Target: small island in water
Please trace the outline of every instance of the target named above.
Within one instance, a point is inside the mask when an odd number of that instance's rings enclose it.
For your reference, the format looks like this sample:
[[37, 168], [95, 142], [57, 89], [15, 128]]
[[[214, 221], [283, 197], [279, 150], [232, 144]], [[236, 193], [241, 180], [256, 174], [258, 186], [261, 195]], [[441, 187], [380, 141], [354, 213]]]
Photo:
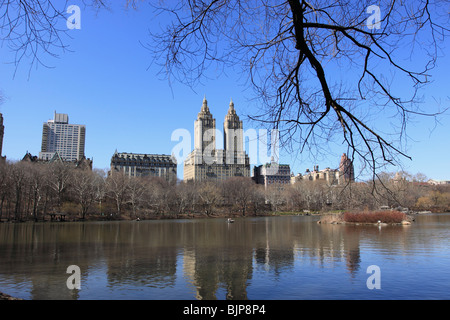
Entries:
[[409, 215], [403, 212], [394, 210], [382, 210], [378, 211], [366, 211], [344, 212], [323, 214], [321, 218], [318, 222], [320, 224], [333, 224], [376, 225], [410, 225], [414, 219]]

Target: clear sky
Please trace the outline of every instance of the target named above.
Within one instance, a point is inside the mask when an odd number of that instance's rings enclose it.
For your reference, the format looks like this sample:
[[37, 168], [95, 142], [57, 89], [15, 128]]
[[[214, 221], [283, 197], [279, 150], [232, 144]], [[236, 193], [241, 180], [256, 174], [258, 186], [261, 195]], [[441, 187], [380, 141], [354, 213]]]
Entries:
[[[86, 156], [93, 159], [94, 167], [103, 169], [109, 167], [111, 157], [115, 151], [141, 153], [170, 154], [178, 141], [171, 141], [171, 134], [178, 129], [187, 129], [193, 135], [194, 124], [205, 94], [217, 126], [220, 131], [232, 97], [237, 112], [244, 121], [244, 129], [250, 128], [244, 117], [252, 108], [248, 99], [250, 95], [236, 74], [231, 71], [216, 77], [212, 70], [210, 78], [194, 89], [175, 82], [169, 86], [169, 82], [158, 75], [159, 67], [151, 63], [150, 52], [140, 43], [150, 43], [149, 29], [158, 28], [158, 22], [144, 4], [137, 10], [126, 10], [115, 6], [111, 11], [103, 10], [96, 14], [73, 1], [81, 7], [81, 29], [68, 31], [71, 38], [66, 40], [70, 50], [60, 54], [58, 58], [44, 56], [44, 60], [51, 68], [40, 66], [29, 71], [29, 60], [23, 60], [17, 69], [13, 64], [7, 64], [13, 59], [6, 46], [0, 47], [0, 89], [5, 101], [0, 106], [4, 119], [5, 131], [3, 154], [10, 160], [19, 160], [28, 152], [37, 156], [41, 148], [42, 123], [53, 118], [53, 112], [69, 114], [69, 123], [86, 125]], [[404, 170], [414, 174], [423, 172], [429, 179], [450, 180], [450, 118], [448, 114], [440, 118], [441, 122], [435, 126], [434, 121], [426, 120], [409, 124], [408, 131], [410, 138], [408, 151], [413, 160], [404, 162]], [[428, 87], [425, 98], [427, 104], [440, 103], [444, 107], [449, 105], [449, 89], [450, 59], [445, 50], [433, 75], [433, 83]], [[296, 175], [317, 164], [309, 160], [286, 153], [281, 153], [281, 162], [291, 164], [291, 169]], [[336, 150], [335, 154], [316, 161], [320, 168], [328, 167], [337, 168], [343, 150]], [[179, 178], [182, 178], [182, 165], [178, 165]]]

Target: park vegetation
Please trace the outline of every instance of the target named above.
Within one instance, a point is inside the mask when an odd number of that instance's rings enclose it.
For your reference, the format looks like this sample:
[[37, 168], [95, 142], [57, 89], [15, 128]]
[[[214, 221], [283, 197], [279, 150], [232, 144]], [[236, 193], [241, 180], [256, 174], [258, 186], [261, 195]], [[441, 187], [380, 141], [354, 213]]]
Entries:
[[234, 177], [220, 183], [210, 182], [185, 182], [181, 181], [170, 183], [158, 177], [129, 177], [118, 172], [109, 173], [103, 170], [80, 169], [69, 163], [58, 162], [52, 163], [36, 163], [19, 161], [0, 163], [0, 221], [35, 221], [50, 220], [50, 214], [63, 213], [68, 220], [129, 219], [186, 218], [195, 217], [238, 216], [270, 215], [286, 213], [290, 214], [339, 211], [376, 210], [383, 206], [391, 208], [406, 207], [412, 210], [424, 210], [436, 212], [450, 211], [450, 185], [431, 185], [425, 182], [422, 174], [414, 176], [403, 173], [401, 179], [395, 179], [393, 174], [380, 175], [382, 179], [338, 185], [329, 185], [324, 181], [301, 180], [294, 184], [272, 185], [265, 189], [263, 185], [255, 184], [251, 178]]
[[396, 211], [397, 210], [389, 211], [385, 210], [383, 211], [376, 211], [368, 213], [362, 212], [345, 212], [343, 215], [343, 219], [345, 222], [358, 223], [377, 223], [381, 222], [386, 223], [400, 223], [406, 219], [406, 215], [404, 212]]

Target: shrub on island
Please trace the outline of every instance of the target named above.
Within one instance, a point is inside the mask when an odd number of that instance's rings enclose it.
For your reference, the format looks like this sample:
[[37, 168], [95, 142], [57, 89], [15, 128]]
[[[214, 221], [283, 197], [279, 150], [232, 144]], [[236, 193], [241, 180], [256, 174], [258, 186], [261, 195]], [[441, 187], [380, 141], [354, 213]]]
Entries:
[[406, 219], [406, 214], [402, 212], [398, 211], [364, 211], [360, 212], [345, 212], [343, 215], [343, 222], [356, 223], [400, 223]]
[[389, 224], [401, 224], [405, 225], [410, 224], [411, 219], [404, 213], [399, 211], [392, 211], [361, 211], [349, 212], [349, 211], [337, 214], [327, 214], [323, 215], [321, 219], [318, 223], [322, 223], [341, 224], [380, 224], [384, 225]]

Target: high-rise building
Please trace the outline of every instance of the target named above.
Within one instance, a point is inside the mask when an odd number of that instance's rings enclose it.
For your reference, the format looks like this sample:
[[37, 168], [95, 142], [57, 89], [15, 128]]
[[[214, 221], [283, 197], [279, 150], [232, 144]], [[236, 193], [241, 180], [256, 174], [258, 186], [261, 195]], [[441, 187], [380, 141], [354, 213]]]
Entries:
[[59, 155], [64, 161], [78, 161], [84, 158], [85, 144], [85, 134], [86, 130], [85, 125], [69, 124], [69, 119], [67, 114], [62, 114], [54, 112], [54, 120], [49, 120], [43, 124], [43, 129], [41, 151], [38, 156], [42, 160], [51, 160], [57, 151]]
[[111, 172], [115, 171], [124, 173], [129, 176], [147, 176], [160, 177], [169, 182], [176, 182], [177, 178], [177, 165], [176, 161], [173, 157], [168, 155], [150, 154], [122, 153], [118, 153], [117, 150], [111, 158]]
[[0, 114], [0, 157], [1, 159], [2, 152], [2, 148], [3, 142], [4, 132], [3, 117], [1, 113]]
[[228, 112], [225, 118], [223, 127], [224, 135], [224, 149], [216, 149], [216, 121], [210, 112], [206, 98], [204, 98], [202, 106], [194, 125], [194, 149], [188, 156], [184, 163], [184, 180], [192, 180], [196, 181], [205, 180], [221, 181], [231, 177], [238, 176], [250, 177], [250, 163], [248, 155], [244, 152], [243, 131], [243, 125], [236, 113], [233, 101], [230, 101]]

